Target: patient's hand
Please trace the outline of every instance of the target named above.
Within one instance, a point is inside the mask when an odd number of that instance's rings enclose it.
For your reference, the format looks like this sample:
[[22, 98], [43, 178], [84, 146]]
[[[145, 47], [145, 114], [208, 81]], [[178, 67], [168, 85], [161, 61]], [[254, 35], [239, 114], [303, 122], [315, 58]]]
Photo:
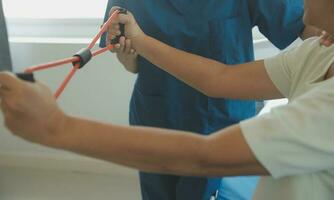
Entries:
[[55, 134], [62, 128], [66, 121], [66, 116], [59, 108], [49, 88], [40, 83], [31, 83], [20, 80], [12, 74], [3, 72], [0, 72], [0, 86], [1, 109], [3, 113], [6, 127], [13, 133], [27, 140], [42, 144], [54, 145], [55, 140], [53, 140], [59, 136]]

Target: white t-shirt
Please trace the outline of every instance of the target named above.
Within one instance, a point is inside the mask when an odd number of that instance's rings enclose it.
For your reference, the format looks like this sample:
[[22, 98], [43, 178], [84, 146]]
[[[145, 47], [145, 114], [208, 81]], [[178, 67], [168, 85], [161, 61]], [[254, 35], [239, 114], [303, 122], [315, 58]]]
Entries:
[[276, 108], [269, 113], [256, 118], [241, 122], [242, 131], [250, 147], [257, 158], [270, 173], [272, 177], [263, 177], [258, 186], [254, 199], [259, 200], [334, 200], [334, 77], [324, 81], [329, 68], [334, 62], [334, 46], [330, 47], [319, 46], [319, 38], [310, 38], [299, 46], [270, 59], [265, 60], [266, 69], [275, 86], [290, 100], [288, 105]]

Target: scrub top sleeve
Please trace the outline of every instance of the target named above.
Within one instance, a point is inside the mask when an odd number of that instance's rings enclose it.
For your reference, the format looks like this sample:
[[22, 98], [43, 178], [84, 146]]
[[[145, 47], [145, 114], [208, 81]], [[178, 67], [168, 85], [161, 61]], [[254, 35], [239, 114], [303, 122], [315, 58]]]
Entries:
[[334, 108], [333, 102], [334, 96], [332, 89], [334, 85], [334, 80], [331, 80], [331, 84], [320, 90], [313, 90], [297, 99], [292, 103], [288, 105], [273, 109], [272, 112], [261, 116], [241, 123], [242, 132], [254, 154], [259, 161], [270, 173], [275, 178], [280, 178], [289, 176], [330, 170], [334, 168], [334, 144], [333, 146], [334, 137], [332, 125], [334, 122], [334, 118], [331, 112]]
[[[123, 7], [123, 5], [122, 0], [108, 0], [108, 2], [107, 7], [105, 12], [104, 21], [102, 22], [106, 22], [109, 18], [110, 11], [112, 7], [116, 6]], [[99, 46], [102, 48], [106, 47], [106, 38], [107, 34], [105, 33], [104, 33], [101, 38]]]
[[265, 35], [274, 45], [280, 49], [283, 49], [290, 45], [293, 41], [297, 39], [302, 32], [304, 28], [303, 19], [303, 0], [248, 0], [252, 21], [254, 26], [258, 26], [261, 33]]

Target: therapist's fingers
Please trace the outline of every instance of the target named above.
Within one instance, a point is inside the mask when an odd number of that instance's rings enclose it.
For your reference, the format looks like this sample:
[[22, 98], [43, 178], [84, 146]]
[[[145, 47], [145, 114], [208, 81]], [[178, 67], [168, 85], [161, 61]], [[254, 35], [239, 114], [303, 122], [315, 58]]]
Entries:
[[131, 12], [126, 13], [128, 14], [119, 14], [118, 18], [119, 18], [120, 23], [125, 24], [125, 36], [130, 39], [132, 39], [136, 37], [141, 35], [145, 35], [143, 31], [142, 31], [140, 27], [137, 23], [134, 17]]
[[[119, 28], [120, 30], [119, 24], [119, 20], [116, 16], [116, 19], [115, 17], [108, 28], [107, 35], [107, 39], [106, 44], [111, 44], [111, 40], [115, 38], [116, 36], [121, 34]], [[112, 7], [109, 13], [109, 17], [110, 16], [118, 9], [120, 9], [121, 8], [117, 6], [113, 6], [115, 7]], [[116, 52], [116, 50], [114, 49], [112, 50], [110, 51], [112, 52]]]
[[[114, 26], [119, 25], [119, 21], [118, 17], [115, 17], [111, 22], [110, 26]], [[121, 8], [116, 6], [112, 8], [111, 9], [109, 13], [109, 17], [118, 9], [119, 9]]]
[[126, 39], [123, 35], [121, 38], [120, 36], [119, 42], [120, 46], [119, 51], [120, 53], [124, 53], [125, 47], [125, 43]]
[[110, 27], [109, 31], [111, 31], [109, 33], [115, 36], [122, 34], [121, 33], [120, 29], [120, 25], [118, 24], [114, 24]]
[[125, 37], [121, 37], [119, 40], [119, 43], [115, 44], [113, 50], [112, 48], [111, 52], [116, 53], [123, 53], [125, 48]]
[[134, 22], [135, 22], [134, 18], [131, 12], [127, 11], [129, 12], [126, 14], [119, 14], [118, 20], [119, 18], [119, 23], [126, 24], [130, 24]]
[[109, 45], [111, 41], [111, 40], [115, 38], [117, 36], [121, 34], [120, 30], [119, 32], [119, 25], [116, 25], [118, 28], [116, 28], [110, 27], [108, 31], [107, 37], [107, 41]]
[[322, 35], [320, 42], [321, 44], [328, 47], [332, 45], [334, 43], [334, 39], [332, 35], [331, 35], [325, 31], [324, 32], [323, 30]]
[[[116, 24], [111, 24], [108, 29], [107, 33], [106, 44], [110, 45], [112, 40], [117, 36], [121, 35], [120, 27], [118, 23]], [[119, 48], [118, 46], [114, 46], [116, 47], [110, 51], [116, 53], [117, 52], [117, 48]]]
[[111, 25], [110, 27], [109, 25], [107, 32], [108, 36], [107, 40], [108, 38], [109, 40], [116, 36], [116, 32], [115, 30], [116, 28], [112, 26], [114, 25]]
[[[111, 44], [111, 40], [113, 40], [116, 36], [120, 34], [120, 31], [117, 29], [119, 29], [119, 25], [117, 25], [119, 24], [115, 25], [115, 27], [109, 27], [108, 33], [107, 35], [106, 44], [109, 45]], [[120, 45], [121, 44], [114, 44], [114, 48], [110, 50], [111, 52], [115, 53], [119, 51]]]
[[109, 15], [110, 16], [117, 10], [121, 8], [122, 7], [117, 6], [113, 6], [110, 10]]
[[119, 53], [120, 51], [120, 44], [118, 43], [119, 44], [115, 44], [113, 49], [110, 51], [114, 53]]
[[132, 47], [131, 40], [130, 39], [126, 39], [125, 42], [125, 46], [124, 53], [129, 54], [131, 54]]
[[[110, 45], [111, 43], [111, 39], [112, 40], [116, 37], [116, 33], [115, 35], [112, 31], [109, 31], [107, 35], [106, 44], [109, 45]], [[113, 44], [111, 45], [114, 45], [114, 49], [113, 47], [110, 51], [113, 53], [118, 53], [120, 49], [121, 46], [118, 42], [117, 44]]]
[[111, 26], [109, 26], [108, 33], [110, 37], [116, 36], [121, 34], [120, 27], [120, 25], [118, 24], [111, 24]]

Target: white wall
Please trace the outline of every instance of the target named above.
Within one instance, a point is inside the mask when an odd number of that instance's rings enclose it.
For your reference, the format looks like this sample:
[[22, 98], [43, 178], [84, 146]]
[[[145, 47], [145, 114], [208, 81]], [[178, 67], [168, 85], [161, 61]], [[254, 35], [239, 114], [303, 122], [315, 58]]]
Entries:
[[[107, 53], [96, 58], [83, 69], [78, 72], [59, 100], [61, 107], [68, 113], [91, 119], [124, 125], [128, 124], [128, 107], [135, 76], [125, 71], [113, 55]], [[4, 127], [0, 118], [0, 165], [9, 166], [26, 166], [36, 168], [47, 168], [49, 169], [104, 172], [134, 176], [136, 172], [113, 166], [106, 163], [77, 156], [73, 154], [47, 148], [32, 144], [24, 141], [9, 134]], [[26, 39], [20, 40], [12, 39], [11, 44], [11, 49], [15, 71], [21, 71], [28, 66], [49, 61], [56, 59], [67, 57], [74, 54], [78, 50], [87, 44], [70, 42], [64, 43], [59, 43], [59, 41], [30, 41]], [[67, 65], [59, 68], [36, 73], [37, 79], [43, 81], [54, 90], [58, 86], [70, 69], [71, 66]], [[257, 58], [264, 58], [276, 54], [278, 51], [267, 42], [258, 42], [256, 45], [256, 54]]]

